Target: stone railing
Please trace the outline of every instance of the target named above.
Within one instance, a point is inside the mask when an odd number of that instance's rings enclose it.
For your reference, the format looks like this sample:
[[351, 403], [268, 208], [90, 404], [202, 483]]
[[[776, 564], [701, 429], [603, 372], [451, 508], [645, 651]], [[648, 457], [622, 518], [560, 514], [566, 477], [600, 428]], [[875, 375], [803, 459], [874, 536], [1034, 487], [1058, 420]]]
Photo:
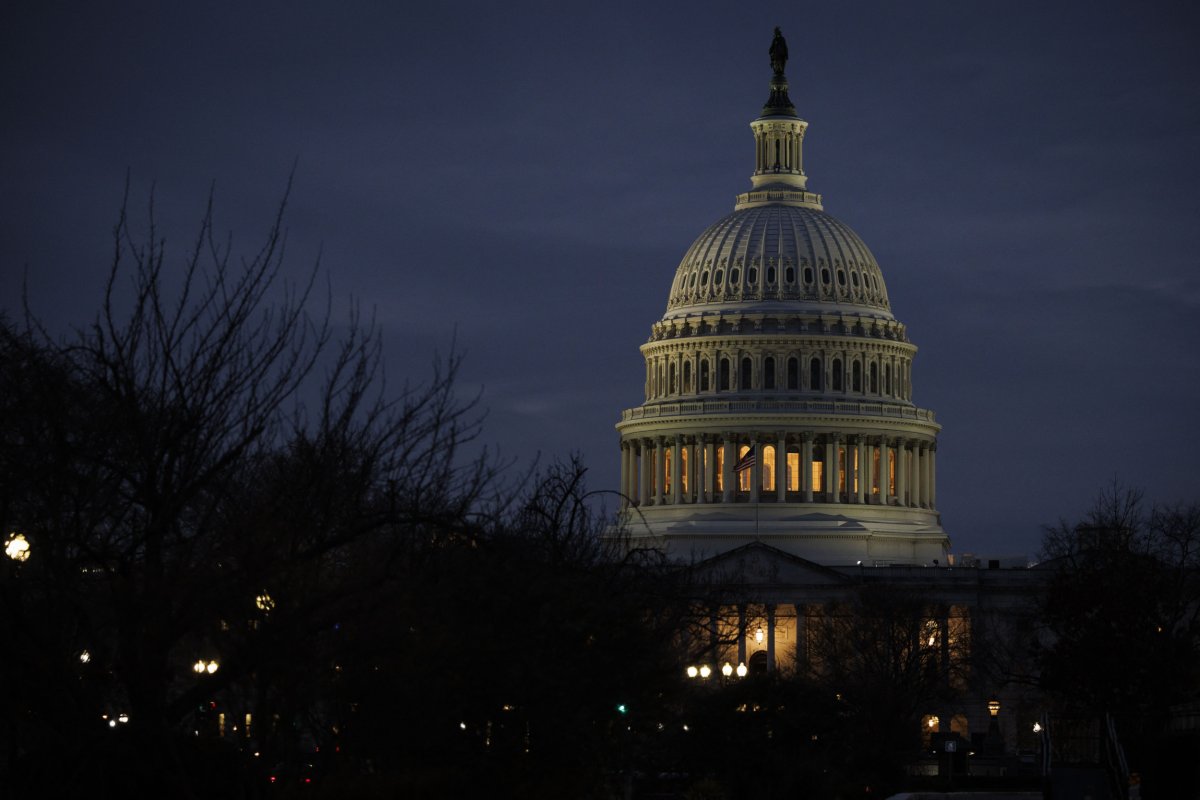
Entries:
[[862, 416], [914, 420], [932, 423], [936, 422], [934, 412], [912, 406], [891, 403], [837, 400], [707, 400], [651, 404], [623, 410], [622, 421], [626, 421], [696, 415], [703, 416], [760, 412], [772, 414], [832, 414], [842, 416]]

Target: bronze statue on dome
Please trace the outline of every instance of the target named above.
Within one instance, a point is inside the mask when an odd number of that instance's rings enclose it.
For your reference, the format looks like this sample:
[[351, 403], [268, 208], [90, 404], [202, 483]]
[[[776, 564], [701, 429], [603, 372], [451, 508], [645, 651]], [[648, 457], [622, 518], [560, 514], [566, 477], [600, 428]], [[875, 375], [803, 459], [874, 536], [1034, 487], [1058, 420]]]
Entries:
[[771, 65], [776, 75], [782, 75], [788, 58], [788, 50], [786, 42], [779, 27], [775, 27], [774, 32], [774, 37], [769, 50], [769, 54], [771, 61]]

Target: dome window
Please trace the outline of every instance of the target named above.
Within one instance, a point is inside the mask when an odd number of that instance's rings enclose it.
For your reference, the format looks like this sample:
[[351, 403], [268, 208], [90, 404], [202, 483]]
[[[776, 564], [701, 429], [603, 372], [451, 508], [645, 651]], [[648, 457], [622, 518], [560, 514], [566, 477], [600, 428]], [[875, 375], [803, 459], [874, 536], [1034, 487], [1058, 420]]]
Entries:
[[805, 267], [803, 275], [805, 284], [811, 285], [814, 280], [814, 275], [812, 267]]
[[774, 284], [776, 281], [776, 270], [773, 266], [767, 269], [766, 278], [768, 284]]
[[753, 285], [757, 282], [757, 271], [754, 267], [747, 270], [747, 280], [748, 284]]
[[740, 390], [750, 390], [752, 387], [752, 360], [748, 357], [744, 357], [741, 361], [740, 376]]
[[697, 280], [697, 273], [692, 273], [689, 283], [689, 288], [694, 288], [696, 284]]
[[837, 275], [838, 285], [844, 287], [846, 284], [846, 276], [844, 271], [838, 270]]
[[851, 387], [853, 392], [862, 392], [862, 364], [858, 361], [854, 361], [852, 365], [852, 372]]
[[814, 357], [810, 363], [810, 378], [809, 385], [811, 389], [819, 391], [823, 388], [823, 371], [820, 358]]
[[715, 287], [720, 286], [723, 282], [723, 270], [718, 269], [714, 272], [713, 281]]
[[785, 272], [785, 279], [788, 284], [791, 284], [795, 282], [795, 268], [788, 266]]
[[854, 288], [857, 289], [859, 286], [859, 278], [858, 273], [851, 273], [851, 281]]
[[718, 369], [718, 391], [728, 391], [730, 387], [730, 364], [728, 358], [721, 358]]
[[737, 285], [739, 281], [740, 275], [740, 270], [736, 268], [732, 268], [730, 272], [730, 285]]
[[682, 370], [682, 388], [684, 393], [690, 394], [692, 390], [692, 378], [691, 361], [685, 361]]
[[832, 391], [843, 391], [843, 371], [841, 359], [835, 359], [832, 363]]
[[829, 269], [823, 268], [821, 272], [821, 279], [823, 284], [829, 285], [831, 281], [831, 275]]
[[700, 361], [699, 374], [699, 390], [702, 392], [708, 392], [710, 387], [710, 371], [708, 359], [703, 359]]
[[788, 359], [787, 364], [787, 389], [791, 390], [795, 390], [799, 389], [799, 364], [797, 358], [793, 357]]
[[772, 390], [776, 388], [775, 383], [775, 361], [773, 357], [768, 357], [764, 360], [763, 389]]
[[676, 368], [674, 363], [670, 363], [668, 367], [668, 394], [676, 394]]
[[877, 395], [879, 386], [878, 381], [878, 364], [873, 362], [870, 366], [869, 373], [869, 392]]
[[700, 283], [701, 287], [706, 287], [708, 283], [709, 274], [706, 270], [701, 276]]

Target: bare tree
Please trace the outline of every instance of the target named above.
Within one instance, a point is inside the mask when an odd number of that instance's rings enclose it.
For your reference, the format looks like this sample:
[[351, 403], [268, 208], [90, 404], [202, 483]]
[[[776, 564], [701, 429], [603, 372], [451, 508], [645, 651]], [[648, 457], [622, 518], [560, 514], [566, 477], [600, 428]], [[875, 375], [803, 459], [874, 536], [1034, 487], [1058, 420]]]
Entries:
[[[114, 252], [101, 308], [93, 324], [60, 342], [29, 315], [23, 332], [6, 325], [0, 349], [5, 386], [0, 460], [23, 476], [0, 489], [3, 530], [21, 531], [31, 543], [30, 560], [4, 579], [4, 632], [18, 658], [4, 660], [4, 676], [37, 687], [8, 716], [11, 757], [42, 742], [79, 742], [85, 749], [119, 713], [129, 716], [118, 733], [137, 737], [146, 787], [182, 793], [195, 786], [172, 735], [184, 731], [199, 700], [240, 682], [268, 679], [273, 667], [320, 648], [301, 646], [330, 624], [327, 615], [386, 578], [388, 562], [414, 542], [461, 534], [492, 487], [496, 466], [487, 456], [465, 460], [461, 449], [480, 429], [474, 404], [455, 398], [456, 355], [435, 368], [432, 380], [384, 393], [377, 331], [352, 313], [347, 334], [335, 343], [328, 308], [313, 317], [315, 265], [298, 284], [286, 281], [283, 218], [286, 195], [260, 249], [243, 260], [215, 236], [211, 198], [194, 245], [174, 269], [150, 211], [145, 238], [133, 234], [124, 205], [113, 234]], [[70, 687], [71, 702], [47, 700], [60, 687]], [[215, 671], [192, 672], [196, 661], [216, 662]]]

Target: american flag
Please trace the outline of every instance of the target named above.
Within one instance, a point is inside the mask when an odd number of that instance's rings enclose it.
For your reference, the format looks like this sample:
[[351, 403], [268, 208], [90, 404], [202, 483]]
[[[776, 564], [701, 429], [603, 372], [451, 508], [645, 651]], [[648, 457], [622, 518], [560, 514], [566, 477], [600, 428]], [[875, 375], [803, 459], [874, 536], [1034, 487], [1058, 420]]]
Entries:
[[735, 473], [740, 473], [755, 466], [756, 460], [755, 449], [751, 448], [746, 453], [736, 464], [734, 468]]

